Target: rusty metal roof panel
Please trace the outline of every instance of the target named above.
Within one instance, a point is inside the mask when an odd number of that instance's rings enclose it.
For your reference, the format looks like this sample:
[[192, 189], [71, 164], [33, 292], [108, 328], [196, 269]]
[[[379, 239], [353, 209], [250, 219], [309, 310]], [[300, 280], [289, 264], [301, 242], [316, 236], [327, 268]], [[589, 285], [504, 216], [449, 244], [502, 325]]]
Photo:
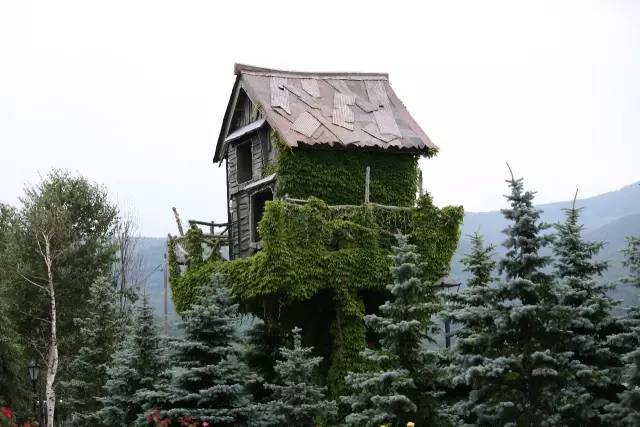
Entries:
[[[390, 86], [387, 73], [323, 73], [276, 70], [237, 64], [235, 70], [241, 85], [253, 103], [261, 105], [266, 120], [289, 146], [295, 147], [301, 144], [307, 146], [352, 147], [360, 149], [406, 151], [418, 153], [427, 153], [438, 149], [415, 121]], [[228, 135], [221, 135], [223, 140]]]

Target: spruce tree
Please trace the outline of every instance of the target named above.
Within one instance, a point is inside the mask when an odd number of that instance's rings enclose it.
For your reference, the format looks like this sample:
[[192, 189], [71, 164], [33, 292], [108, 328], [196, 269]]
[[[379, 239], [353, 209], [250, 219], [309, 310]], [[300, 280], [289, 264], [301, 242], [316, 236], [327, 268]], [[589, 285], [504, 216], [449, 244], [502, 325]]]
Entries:
[[462, 371], [458, 378], [472, 388], [468, 398], [457, 406], [460, 414], [467, 422], [479, 425], [517, 425], [528, 426], [557, 425], [560, 421], [559, 408], [563, 397], [561, 393], [568, 370], [570, 353], [558, 351], [558, 344], [568, 337], [560, 325], [568, 313], [567, 308], [557, 305], [557, 296], [550, 276], [542, 270], [551, 260], [539, 252], [549, 243], [550, 237], [542, 233], [549, 227], [540, 221], [540, 211], [533, 207], [534, 192], [524, 191], [522, 179], [515, 179], [512, 174], [508, 182], [511, 191], [507, 198], [510, 207], [501, 211], [509, 223], [504, 231], [506, 253], [499, 263], [499, 270], [504, 276], [490, 293], [485, 305], [478, 307], [477, 316], [492, 326], [474, 339], [468, 351], [462, 348]]
[[476, 232], [471, 237], [471, 250], [461, 260], [465, 272], [470, 274], [465, 287], [460, 293], [453, 293], [448, 296], [448, 308], [444, 313], [456, 326], [455, 338], [450, 355], [450, 394], [448, 411], [453, 417], [457, 413], [464, 413], [468, 403], [465, 399], [470, 390], [466, 382], [466, 367], [472, 365], [475, 359], [480, 358], [490, 350], [491, 341], [488, 337], [493, 333], [494, 325], [494, 313], [492, 305], [496, 297], [496, 288], [490, 286], [495, 280], [494, 273], [496, 265], [493, 246], [485, 246], [481, 235]]
[[24, 371], [26, 365], [24, 361], [25, 357], [20, 341], [20, 337], [15, 329], [13, 320], [9, 315], [10, 300], [8, 291], [11, 287], [15, 274], [16, 244], [14, 234], [18, 225], [17, 214], [14, 209], [0, 202], [0, 406], [5, 405], [21, 409], [20, 404], [25, 402], [29, 408], [30, 391], [27, 387]]
[[314, 372], [322, 361], [322, 357], [312, 357], [313, 347], [303, 347], [299, 328], [294, 328], [292, 332], [293, 336], [293, 348], [281, 347], [280, 352], [282, 359], [276, 361], [274, 368], [279, 381], [274, 384], [269, 383], [265, 384], [265, 388], [272, 391], [272, 400], [265, 405], [262, 405], [266, 412], [271, 414], [273, 425], [299, 427], [311, 427], [315, 425], [314, 420], [326, 420], [337, 412], [337, 403], [325, 399], [326, 388], [315, 385], [312, 379]]
[[[262, 379], [264, 383], [273, 383], [277, 380], [277, 375], [274, 368], [279, 355], [279, 350], [285, 343], [285, 334], [282, 328], [258, 319], [246, 333], [246, 337], [247, 349], [245, 355], [248, 367]], [[270, 392], [265, 388], [263, 383], [255, 383], [251, 391], [256, 402], [262, 402], [268, 399]]]
[[118, 316], [116, 294], [112, 283], [106, 277], [100, 277], [92, 283], [90, 290], [90, 297], [87, 302], [88, 310], [87, 317], [75, 320], [82, 346], [73, 360], [69, 363], [69, 372], [73, 375], [70, 380], [62, 384], [67, 398], [67, 403], [71, 408], [73, 416], [73, 425], [91, 427], [100, 425], [96, 412], [101, 406], [100, 397], [104, 396], [104, 386], [107, 380], [107, 370], [117, 339], [121, 334], [123, 325], [122, 318]]
[[231, 295], [225, 286], [220, 275], [215, 275], [211, 285], [203, 288], [202, 294], [196, 302], [182, 314], [184, 339], [171, 341], [171, 365], [170, 378], [165, 389], [154, 397], [166, 400], [166, 406], [161, 408], [162, 414], [173, 420], [186, 416], [218, 426], [241, 426], [245, 421], [250, 400], [246, 387], [253, 379], [242, 359], [242, 351], [238, 344], [237, 326], [239, 321], [238, 305], [233, 303]]
[[446, 314], [459, 327], [455, 334], [456, 340], [455, 350], [463, 355], [472, 354], [478, 345], [482, 351], [486, 342], [485, 335], [492, 332], [493, 316], [488, 316], [492, 312], [487, 309], [496, 297], [496, 289], [489, 286], [495, 279], [493, 275], [496, 265], [493, 246], [484, 247], [482, 235], [475, 233], [471, 237], [471, 251], [461, 259], [464, 271], [470, 274], [465, 287], [460, 293], [451, 294], [448, 298], [450, 308]]
[[105, 397], [100, 399], [103, 407], [98, 411], [97, 416], [101, 423], [110, 427], [132, 426], [143, 412], [144, 394], [153, 389], [162, 368], [158, 331], [154, 321], [153, 311], [145, 295], [141, 306], [136, 307], [134, 319], [121, 348], [113, 354], [110, 366], [107, 370], [107, 379], [104, 389]]
[[[629, 352], [626, 357], [628, 365], [628, 373], [625, 379], [626, 389], [618, 395], [620, 401], [612, 403], [607, 406], [608, 413], [605, 418], [613, 425], [627, 426], [640, 427], [640, 321], [640, 309], [637, 307], [633, 307], [628, 320], [635, 345], [635, 349]], [[634, 286], [640, 289], [640, 237], [627, 237], [627, 247], [622, 251], [624, 258], [623, 265], [629, 269], [629, 274], [623, 278], [623, 282]]]
[[626, 348], [619, 345], [618, 340], [609, 338], [624, 331], [624, 325], [612, 316], [612, 310], [616, 304], [607, 294], [611, 287], [600, 280], [602, 274], [607, 268], [607, 262], [594, 260], [603, 246], [602, 242], [588, 242], [582, 237], [583, 227], [579, 222], [580, 209], [575, 207], [575, 199], [572, 207], [565, 210], [565, 222], [556, 225], [557, 234], [552, 248], [555, 256], [554, 274], [559, 283], [560, 297], [559, 303], [570, 309], [567, 326], [571, 337], [563, 343], [566, 350], [573, 353], [571, 359], [573, 375], [565, 388], [564, 393], [567, 398], [563, 424], [568, 425], [582, 425], [601, 422], [605, 405], [616, 400], [624, 364], [622, 357]]
[[371, 369], [364, 372], [349, 372], [345, 378], [346, 387], [352, 394], [341, 397], [342, 402], [348, 405], [351, 412], [346, 416], [344, 425], [353, 426], [377, 427], [383, 424], [390, 423], [394, 425], [401, 425], [403, 420], [409, 415], [416, 413], [417, 407], [407, 395], [415, 387], [408, 371], [397, 367], [397, 359], [385, 352], [366, 349], [361, 354], [362, 358], [368, 363]]
[[634, 286], [640, 290], [640, 237], [630, 236], [627, 239], [627, 246], [622, 251], [624, 258], [623, 265], [628, 268], [629, 274], [622, 279], [624, 283]]
[[432, 422], [435, 417], [435, 404], [433, 356], [423, 350], [424, 341], [428, 339], [427, 332], [431, 325], [431, 317], [439, 308], [434, 286], [421, 280], [423, 267], [414, 245], [409, 244], [406, 236], [399, 235], [393, 248], [391, 273], [394, 282], [387, 286], [393, 299], [380, 306], [380, 315], [372, 314], [365, 317], [366, 326], [379, 336], [380, 350], [367, 349], [361, 354], [371, 368], [368, 372], [348, 373], [346, 383], [353, 393], [341, 399], [350, 406], [352, 413], [345, 418], [347, 425], [365, 425], [377, 426], [385, 422], [402, 423], [411, 420], [421, 423]]

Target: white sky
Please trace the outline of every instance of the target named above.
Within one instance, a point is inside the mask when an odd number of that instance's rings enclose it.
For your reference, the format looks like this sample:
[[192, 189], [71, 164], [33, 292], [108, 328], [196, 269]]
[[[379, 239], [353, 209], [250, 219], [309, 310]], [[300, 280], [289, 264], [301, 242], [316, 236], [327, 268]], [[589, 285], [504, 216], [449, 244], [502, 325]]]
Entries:
[[612, 190], [640, 179], [640, 2], [636, 1], [418, 1], [235, 1], [49, 1], [1, 0], [0, 5], [0, 200], [15, 204], [25, 182], [33, 182], [52, 167], [69, 169], [108, 186], [115, 200], [137, 211], [145, 235], [160, 236], [176, 232], [170, 208], [177, 205], [183, 218], [226, 220], [224, 170], [211, 163], [217, 135], [233, 82], [233, 62], [278, 68], [315, 71], [388, 71], [392, 85], [409, 110], [441, 150], [438, 158], [422, 161], [426, 186], [439, 204], [462, 204], [471, 211], [497, 209], [503, 205], [505, 160], [539, 193], [539, 202], [569, 199], [577, 186], [584, 197]]

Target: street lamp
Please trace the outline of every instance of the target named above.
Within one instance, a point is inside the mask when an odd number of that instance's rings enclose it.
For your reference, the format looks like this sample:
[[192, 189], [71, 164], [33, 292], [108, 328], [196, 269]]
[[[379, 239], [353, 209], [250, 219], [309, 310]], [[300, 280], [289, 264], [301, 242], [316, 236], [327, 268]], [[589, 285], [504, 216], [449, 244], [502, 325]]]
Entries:
[[36, 386], [38, 378], [39, 372], [39, 368], [37, 364], [36, 364], [34, 360], [30, 360], [28, 366], [28, 372], [29, 378], [32, 384], [33, 390], [33, 395], [34, 400], [33, 405], [34, 417], [39, 420], [38, 412], [37, 407], [37, 401]]

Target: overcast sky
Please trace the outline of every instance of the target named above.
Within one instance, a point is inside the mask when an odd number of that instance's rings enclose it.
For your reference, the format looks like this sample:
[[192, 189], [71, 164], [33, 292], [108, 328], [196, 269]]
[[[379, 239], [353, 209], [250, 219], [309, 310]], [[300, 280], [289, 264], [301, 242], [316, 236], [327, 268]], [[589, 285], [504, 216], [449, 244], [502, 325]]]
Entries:
[[425, 186], [439, 204], [463, 204], [468, 211], [491, 210], [503, 207], [505, 160], [539, 193], [538, 202], [570, 199], [577, 186], [583, 196], [599, 194], [640, 180], [640, 1], [632, 1], [410, 1], [242, 1], [49, 1], [1, 0], [0, 5], [0, 201], [15, 203], [24, 185], [54, 167], [68, 169], [106, 185], [117, 202], [137, 212], [145, 235], [160, 236], [176, 232], [170, 208], [176, 205], [184, 218], [226, 221], [224, 169], [211, 164], [215, 143], [234, 79], [233, 62], [276, 68], [310, 71], [388, 71], [392, 86], [421, 126], [441, 150], [437, 158], [422, 161]]

